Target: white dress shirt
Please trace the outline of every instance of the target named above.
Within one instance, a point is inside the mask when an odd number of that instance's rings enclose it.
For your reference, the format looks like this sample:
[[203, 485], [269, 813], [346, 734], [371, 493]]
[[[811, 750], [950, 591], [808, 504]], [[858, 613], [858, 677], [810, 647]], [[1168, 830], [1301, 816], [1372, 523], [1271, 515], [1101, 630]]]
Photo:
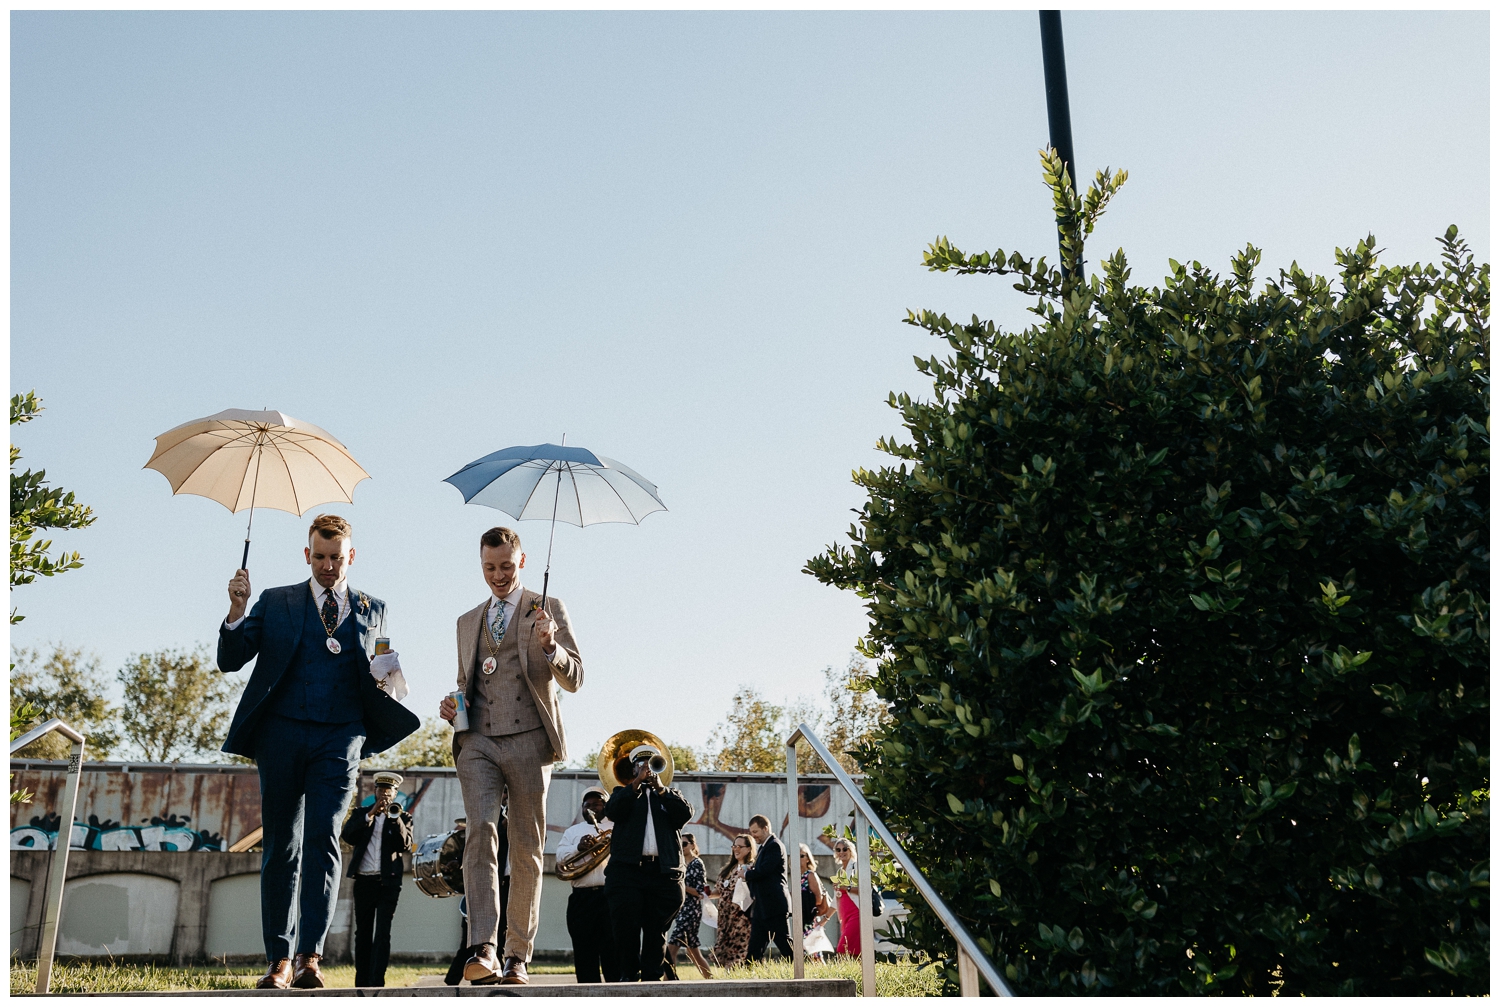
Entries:
[[659, 856], [659, 847], [654, 827], [648, 792], [646, 822], [642, 850], [642, 856]]
[[[346, 619], [350, 611], [350, 607], [347, 584], [347, 580], [341, 580], [331, 589], [338, 607], [338, 618], [335, 629]], [[312, 592], [315, 605], [320, 614], [324, 599], [329, 590], [322, 587], [315, 579], [310, 577], [308, 582]], [[225, 622], [225, 628], [232, 631], [238, 627], [247, 616], [243, 616], [233, 622]]]
[[[606, 818], [599, 820], [603, 829], [586, 821], [577, 823], [569, 827], [560, 838], [556, 852], [556, 860], [561, 861], [578, 852], [581, 840], [585, 836], [596, 836], [613, 828], [613, 824]], [[587, 874], [572, 881], [573, 888], [593, 888], [605, 886], [604, 870], [606, 865], [602, 864]]]
[[[494, 624], [497, 606], [503, 605], [505, 609], [505, 617], [504, 622], [506, 639], [510, 637], [517, 610], [523, 591], [523, 586], [519, 585], [502, 599], [492, 596], [489, 605], [486, 610], [485, 623], [487, 629]], [[554, 659], [556, 652], [555, 640], [553, 649], [544, 655], [550, 660]]]
[[356, 872], [361, 875], [380, 874], [383, 849], [383, 843], [384, 827], [387, 817], [384, 812], [375, 816], [372, 826], [372, 833]]

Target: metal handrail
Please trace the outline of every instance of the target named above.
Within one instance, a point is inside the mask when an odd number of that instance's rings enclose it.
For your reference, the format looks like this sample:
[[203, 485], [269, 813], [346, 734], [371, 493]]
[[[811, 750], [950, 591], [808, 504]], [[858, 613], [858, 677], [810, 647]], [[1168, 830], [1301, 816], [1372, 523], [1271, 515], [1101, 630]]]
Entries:
[[81, 766], [86, 745], [86, 736], [58, 718], [52, 718], [11, 742], [10, 755], [54, 731], [73, 741], [69, 757], [59, 814], [59, 829], [53, 852], [43, 910], [43, 921], [38, 950], [36, 994], [50, 993], [50, 981], [55, 952], [63, 889], [65, 883]]
[[797, 768], [796, 743], [800, 737], [815, 751], [855, 803], [855, 829], [858, 852], [858, 884], [865, 897], [859, 904], [863, 990], [863, 996], [876, 996], [873, 921], [870, 911], [873, 892], [870, 875], [869, 833], [872, 828], [885, 844], [957, 944], [961, 996], [979, 996], [979, 977], [983, 977], [997, 995], [1009, 997], [1015, 994], [956, 915], [951, 910], [867, 802], [862, 791], [809, 727], [804, 722], [786, 739], [789, 807], [787, 865], [792, 919], [794, 977], [804, 978], [803, 925], [799, 884], [794, 883], [801, 872], [792, 868], [793, 824], [797, 822]]

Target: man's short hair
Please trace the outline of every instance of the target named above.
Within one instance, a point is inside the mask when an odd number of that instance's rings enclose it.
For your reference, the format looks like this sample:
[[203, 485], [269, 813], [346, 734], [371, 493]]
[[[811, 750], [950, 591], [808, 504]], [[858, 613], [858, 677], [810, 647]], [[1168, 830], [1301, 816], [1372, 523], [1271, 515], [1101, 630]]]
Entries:
[[758, 814], [751, 817], [748, 824], [752, 826], [757, 825], [770, 832], [770, 821], [763, 815]]
[[521, 551], [521, 541], [519, 535], [512, 529], [497, 526], [485, 531], [481, 537], [481, 547], [498, 548], [508, 547], [516, 551]]
[[349, 523], [342, 517], [332, 514], [321, 514], [314, 519], [309, 529], [309, 540], [315, 533], [327, 540], [341, 539], [352, 539], [352, 529]]

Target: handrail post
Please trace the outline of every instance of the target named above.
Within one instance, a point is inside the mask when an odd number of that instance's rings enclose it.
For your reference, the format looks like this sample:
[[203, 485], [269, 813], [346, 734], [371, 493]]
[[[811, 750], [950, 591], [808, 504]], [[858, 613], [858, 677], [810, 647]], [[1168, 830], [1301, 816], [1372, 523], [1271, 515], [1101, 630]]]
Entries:
[[869, 836], [870, 829], [863, 813], [856, 807], [855, 823], [857, 858], [858, 910], [858, 921], [861, 945], [861, 965], [863, 996], [878, 996], [875, 967], [874, 906], [875, 892], [872, 881], [872, 867]]
[[[855, 806], [862, 867], [869, 864], [868, 853], [869, 832], [873, 831], [885, 844], [890, 854], [905, 872], [912, 885], [928, 904], [983, 979], [997, 995], [1009, 997], [1015, 995], [996, 966], [914, 862], [892, 833], [871, 808], [861, 789], [806, 724], [800, 724], [793, 733], [790, 745], [800, 736], [826, 765]], [[867, 930], [862, 927], [862, 934], [871, 934], [866, 945], [873, 956], [873, 917]], [[861, 877], [868, 888], [868, 873], [861, 871]], [[871, 890], [865, 901], [870, 902], [874, 896]]]
[[15, 752], [54, 730], [73, 740], [59, 809], [59, 830], [53, 849], [43, 911], [43, 919], [38, 948], [36, 994], [50, 993], [50, 983], [63, 895], [85, 744], [85, 736], [56, 717], [12, 742], [11, 753]]
[[795, 979], [805, 979], [804, 946], [801, 891], [800, 886], [800, 856], [796, 846], [793, 830], [799, 816], [797, 796], [798, 776], [797, 759], [795, 743], [801, 732], [795, 732], [787, 743], [788, 814], [784, 845], [791, 917], [791, 938], [793, 950], [793, 971]]
[[980, 997], [978, 968], [975, 962], [959, 943], [957, 947], [957, 960], [959, 977], [960, 997]]

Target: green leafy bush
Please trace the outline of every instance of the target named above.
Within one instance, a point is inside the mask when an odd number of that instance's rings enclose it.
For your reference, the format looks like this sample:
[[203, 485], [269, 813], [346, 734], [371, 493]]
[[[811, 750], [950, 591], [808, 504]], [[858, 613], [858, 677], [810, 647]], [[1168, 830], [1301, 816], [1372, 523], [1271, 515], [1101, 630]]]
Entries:
[[[893, 395], [910, 441], [881, 440], [895, 465], [854, 475], [869, 494], [851, 538], [808, 563], [810, 574], [868, 599], [867, 654], [880, 662], [870, 684], [896, 716], [858, 755], [883, 815], [1020, 992], [1371, 994], [1413, 995], [1488, 991], [1488, 265], [1478, 265], [1453, 228], [1441, 239], [1442, 265], [1379, 266], [1373, 237], [1339, 252], [1337, 283], [1291, 267], [1255, 290], [1256, 248], [1234, 257], [1230, 276], [1174, 262], [1162, 287], [1133, 287], [1123, 251], [1083, 279], [1082, 244], [1125, 174], [1102, 174], [1079, 200], [1054, 156], [1043, 154], [1064, 245], [1064, 269], [1000, 252], [968, 255], [940, 239], [925, 256], [929, 269], [1013, 277], [1039, 320], [1020, 333], [923, 311], [907, 319], [948, 343], [948, 357], [916, 361], [936, 391], [929, 403]], [[908, 947], [951, 956], [951, 943], [920, 899], [909, 894]]]

